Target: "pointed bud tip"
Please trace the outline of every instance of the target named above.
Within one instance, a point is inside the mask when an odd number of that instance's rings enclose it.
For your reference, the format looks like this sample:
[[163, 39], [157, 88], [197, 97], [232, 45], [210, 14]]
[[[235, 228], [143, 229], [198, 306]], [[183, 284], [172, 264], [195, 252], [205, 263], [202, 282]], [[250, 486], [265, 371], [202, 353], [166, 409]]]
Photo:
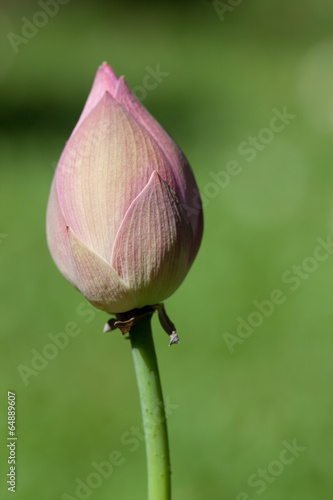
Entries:
[[113, 76], [116, 76], [113, 70], [109, 64], [105, 61], [103, 61], [103, 63], [99, 66], [98, 70], [109, 74]]

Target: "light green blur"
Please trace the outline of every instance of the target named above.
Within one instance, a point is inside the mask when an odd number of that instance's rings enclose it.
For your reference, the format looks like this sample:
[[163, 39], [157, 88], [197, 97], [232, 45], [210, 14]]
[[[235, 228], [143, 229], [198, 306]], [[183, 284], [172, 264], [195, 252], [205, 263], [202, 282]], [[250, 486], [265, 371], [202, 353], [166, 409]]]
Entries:
[[[62, 500], [79, 497], [74, 492], [80, 483], [80, 494], [90, 499], [146, 500], [146, 468], [140, 409], [130, 345], [118, 332], [102, 334], [108, 315], [92, 309], [58, 272], [49, 255], [45, 238], [45, 211], [55, 165], [82, 109], [98, 65], [105, 59], [118, 74], [125, 74], [129, 85], [177, 142], [190, 160], [204, 200], [205, 234], [199, 254], [183, 285], [165, 304], [182, 343], [168, 348], [169, 339], [154, 316], [152, 324], [168, 415], [172, 470], [173, 500], [309, 500], [332, 497], [333, 257], [329, 247], [333, 221], [333, 44], [332, 37], [333, 5], [329, 2], [245, 1], [227, 12], [222, 21], [211, 2], [172, 3], [68, 2], [15, 53], [7, 36], [9, 32], [20, 34], [25, 18], [30, 19], [42, 8], [33, 0], [1, 4], [0, 127], [0, 256], [1, 270], [0, 483], [0, 499], [13, 498], [6, 490], [7, 456], [6, 394], [8, 390], [17, 394], [17, 500]], [[303, 451], [288, 452], [295, 442]], [[278, 120], [273, 117], [284, 112], [290, 117]]]

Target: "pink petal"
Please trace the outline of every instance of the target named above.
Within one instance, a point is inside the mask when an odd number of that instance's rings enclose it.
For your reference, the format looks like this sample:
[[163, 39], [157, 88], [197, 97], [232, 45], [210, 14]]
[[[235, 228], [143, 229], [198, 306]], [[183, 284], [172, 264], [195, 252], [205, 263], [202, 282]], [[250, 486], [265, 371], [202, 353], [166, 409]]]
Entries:
[[107, 262], [82, 242], [69, 227], [67, 227], [68, 239], [68, 245], [74, 286], [97, 308], [110, 313], [114, 313], [125, 312], [137, 306], [132, 295], [132, 294], [127, 286], [108, 262]]
[[97, 71], [93, 85], [85, 105], [78, 122], [75, 127], [72, 133], [73, 134], [92, 110], [98, 103], [102, 98], [107, 90], [111, 95], [113, 95], [118, 82], [118, 78], [111, 68], [104, 62]]
[[52, 183], [48, 204], [46, 221], [47, 229], [47, 239], [50, 252], [56, 264], [60, 271], [70, 283], [73, 283], [71, 275], [71, 268], [69, 258], [67, 238], [66, 223], [63, 213], [59, 204], [55, 180], [55, 178]]
[[194, 236], [194, 241], [192, 253], [192, 260], [193, 260], [199, 248], [201, 242], [203, 229], [203, 218], [200, 198], [198, 188], [191, 168], [186, 158], [177, 145], [161, 126], [131, 92], [126, 83], [123, 77], [121, 77], [115, 91], [114, 97], [126, 108], [151, 135], [163, 151], [171, 166], [176, 180], [176, 187], [175, 191], [179, 200], [183, 205], [191, 222]]
[[131, 203], [147, 184], [153, 171], [157, 170], [174, 191], [176, 184], [172, 170], [164, 154], [150, 135], [108, 92], [103, 97], [68, 142], [59, 163], [56, 174], [59, 201], [67, 222], [82, 241], [109, 262], [116, 234], [125, 214]]
[[192, 231], [185, 213], [175, 195], [167, 184], [155, 170], [148, 184], [134, 201], [127, 212], [117, 235], [112, 256], [112, 265], [128, 285], [137, 299], [138, 307], [155, 304], [167, 298], [182, 282], [189, 268], [189, 263], [192, 246]]

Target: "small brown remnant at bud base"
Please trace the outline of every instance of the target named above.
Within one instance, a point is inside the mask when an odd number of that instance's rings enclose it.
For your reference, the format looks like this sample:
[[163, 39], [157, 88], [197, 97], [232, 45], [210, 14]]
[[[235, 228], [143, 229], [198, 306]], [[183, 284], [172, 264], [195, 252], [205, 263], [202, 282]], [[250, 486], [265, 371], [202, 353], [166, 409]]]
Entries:
[[163, 303], [150, 306], [146, 306], [140, 309], [134, 309], [125, 313], [120, 313], [116, 314], [116, 318], [112, 318], [104, 325], [103, 334], [119, 328], [123, 336], [130, 332], [131, 328], [142, 320], [145, 316], [154, 314], [153, 313], [157, 310], [160, 323], [163, 328], [169, 336], [170, 338], [169, 346], [180, 343], [175, 326], [166, 313]]

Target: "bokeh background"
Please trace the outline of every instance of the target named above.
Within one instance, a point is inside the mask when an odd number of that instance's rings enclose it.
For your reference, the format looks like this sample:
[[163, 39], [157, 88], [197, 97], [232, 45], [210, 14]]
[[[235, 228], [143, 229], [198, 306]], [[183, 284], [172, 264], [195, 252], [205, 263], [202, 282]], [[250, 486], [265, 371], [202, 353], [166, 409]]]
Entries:
[[[169, 349], [167, 337], [154, 317], [154, 335], [168, 407], [174, 500], [257, 500], [307, 500], [331, 498], [333, 493], [332, 354], [333, 249], [329, 246], [333, 220], [333, 4], [329, 0], [192, 2], [57, 2], [52, 15], [40, 16], [43, 2], [2, 0], [0, 7], [1, 52], [0, 75], [1, 139], [0, 215], [1, 307], [1, 386], [0, 498], [13, 498], [6, 488], [7, 454], [6, 402], [8, 389], [17, 394], [17, 500], [146, 499], [145, 445], [134, 434], [142, 421], [129, 343], [118, 333], [101, 334], [107, 315], [89, 308], [86, 302], [62, 277], [51, 260], [45, 241], [45, 213], [49, 190], [57, 160], [79, 116], [99, 64], [106, 59], [118, 74], [125, 74], [128, 83], [189, 157], [203, 196], [205, 211], [205, 232], [201, 250], [184, 284], [165, 304], [179, 332], [182, 344]], [[93, 463], [105, 461], [117, 449], [124, 462], [95, 488], [76, 490], [95, 470]], [[53, 336], [72, 328], [77, 332], [63, 349], [54, 347]], [[161, 70], [154, 89], [145, 88], [146, 74]], [[280, 304], [265, 303], [267, 318], [257, 312], [274, 292]], [[329, 243], [317, 253], [318, 237]], [[271, 120], [278, 113], [288, 113], [282, 121]], [[294, 455], [283, 451], [287, 444], [294, 447]], [[42, 25], [35, 30], [26, 20]], [[232, 162], [234, 175], [226, 174]]]

